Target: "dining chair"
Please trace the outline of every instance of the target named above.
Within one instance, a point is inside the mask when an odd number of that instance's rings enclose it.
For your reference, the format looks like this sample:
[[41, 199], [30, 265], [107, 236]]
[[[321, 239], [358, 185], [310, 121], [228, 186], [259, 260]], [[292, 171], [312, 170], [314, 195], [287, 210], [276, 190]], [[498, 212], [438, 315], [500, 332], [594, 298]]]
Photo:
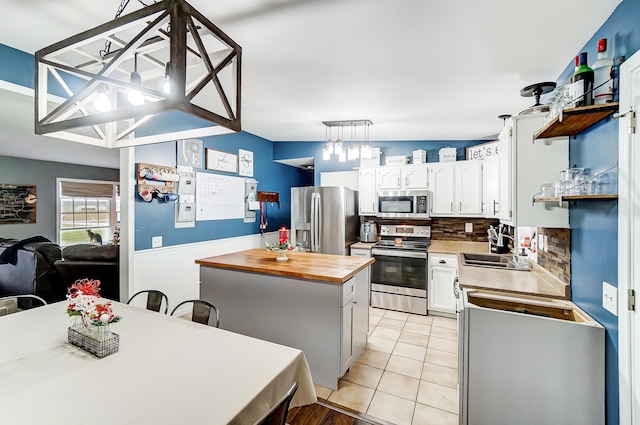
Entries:
[[[18, 311], [18, 301], [22, 300], [29, 301], [36, 300], [42, 305], [47, 305], [47, 302], [42, 298], [38, 296], [31, 294], [23, 294], [19, 295], [15, 295], [3, 297], [0, 297], [0, 316], [2, 316], [14, 313]], [[33, 303], [29, 303], [29, 308], [33, 307]]]
[[162, 292], [158, 290], [142, 290], [131, 296], [127, 302], [127, 305], [131, 303], [133, 299], [142, 294], [147, 294], [147, 298], [146, 309], [153, 311], [160, 312], [163, 300], [165, 301], [164, 306], [164, 314], [168, 313], [168, 297]]
[[298, 387], [298, 382], [294, 381], [293, 385], [291, 387], [285, 395], [277, 405], [273, 407], [269, 413], [254, 425], [286, 425], [286, 421], [291, 401]]
[[219, 327], [220, 317], [218, 309], [212, 304], [206, 301], [202, 300], [187, 300], [180, 303], [172, 310], [171, 315], [173, 316], [176, 311], [184, 304], [193, 303], [191, 321], [199, 323], [209, 325], [211, 315], [211, 311], [215, 313], [215, 323], [210, 325], [215, 327]]

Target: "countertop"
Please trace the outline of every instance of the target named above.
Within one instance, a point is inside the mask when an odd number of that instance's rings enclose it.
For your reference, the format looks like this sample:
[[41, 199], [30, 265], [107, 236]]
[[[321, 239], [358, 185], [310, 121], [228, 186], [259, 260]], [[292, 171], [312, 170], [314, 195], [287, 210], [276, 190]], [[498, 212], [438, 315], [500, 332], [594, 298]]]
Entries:
[[375, 260], [371, 258], [290, 251], [286, 253], [289, 260], [281, 262], [275, 260], [279, 252], [273, 252], [262, 249], [253, 249], [243, 251], [199, 259], [194, 262], [202, 266], [272, 275], [277, 275], [309, 280], [332, 282], [342, 284], [351, 278], [361, 270], [372, 264]]
[[357, 242], [351, 245], [350, 244], [350, 248], [360, 249], [364, 249], [371, 250], [371, 248], [377, 244], [379, 242]]
[[490, 253], [488, 243], [482, 242], [432, 241], [428, 253], [458, 254], [458, 274], [459, 286], [463, 288], [486, 289], [512, 293], [535, 295], [546, 297], [562, 299], [570, 299], [571, 295], [570, 286], [561, 281], [537, 264], [529, 261], [531, 271], [504, 270], [469, 266], [462, 265], [462, 259], [460, 253], [466, 252], [471, 253]]

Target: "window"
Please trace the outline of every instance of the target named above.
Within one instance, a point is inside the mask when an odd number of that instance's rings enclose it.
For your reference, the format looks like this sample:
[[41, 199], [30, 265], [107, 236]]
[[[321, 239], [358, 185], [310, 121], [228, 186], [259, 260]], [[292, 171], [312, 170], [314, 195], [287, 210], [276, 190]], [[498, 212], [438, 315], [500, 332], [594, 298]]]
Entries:
[[119, 213], [120, 209], [119, 183], [113, 182], [82, 180], [58, 179], [58, 191], [57, 195], [58, 203], [58, 243], [62, 246], [91, 242], [91, 234], [98, 234], [93, 239], [106, 243], [110, 242], [113, 238], [114, 229], [119, 222], [120, 217]]

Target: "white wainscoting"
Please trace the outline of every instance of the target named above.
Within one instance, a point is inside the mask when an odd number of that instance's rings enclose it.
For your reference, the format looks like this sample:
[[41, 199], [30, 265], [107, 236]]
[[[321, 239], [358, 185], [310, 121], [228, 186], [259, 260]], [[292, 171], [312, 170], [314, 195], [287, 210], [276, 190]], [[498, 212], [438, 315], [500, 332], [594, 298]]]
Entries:
[[[194, 262], [197, 259], [255, 248], [265, 248], [265, 241], [272, 243], [277, 239], [277, 231], [263, 235], [259, 234], [181, 245], [137, 251], [134, 254], [132, 280], [129, 285], [127, 298], [139, 291], [147, 289], [157, 289], [166, 294], [169, 300], [169, 313], [177, 305], [186, 299], [199, 299], [199, 266]], [[181, 315], [188, 313], [191, 308], [190, 304], [185, 306], [175, 313]], [[139, 304], [136, 298], [134, 303], [144, 307], [146, 300], [141, 300]]]

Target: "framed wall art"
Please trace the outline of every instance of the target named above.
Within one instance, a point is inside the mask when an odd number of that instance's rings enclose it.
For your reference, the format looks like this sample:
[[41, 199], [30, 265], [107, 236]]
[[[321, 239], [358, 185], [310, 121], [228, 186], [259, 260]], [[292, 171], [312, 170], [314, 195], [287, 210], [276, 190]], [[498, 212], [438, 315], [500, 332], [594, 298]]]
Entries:
[[207, 170], [224, 172], [237, 174], [238, 170], [238, 156], [232, 153], [206, 148], [206, 168]]
[[243, 176], [252, 177], [254, 172], [253, 152], [245, 150], [239, 149], [238, 153], [239, 159], [239, 175]]
[[27, 185], [4, 183], [0, 183], [0, 224], [23, 224], [36, 222], [36, 186], [32, 185]]

